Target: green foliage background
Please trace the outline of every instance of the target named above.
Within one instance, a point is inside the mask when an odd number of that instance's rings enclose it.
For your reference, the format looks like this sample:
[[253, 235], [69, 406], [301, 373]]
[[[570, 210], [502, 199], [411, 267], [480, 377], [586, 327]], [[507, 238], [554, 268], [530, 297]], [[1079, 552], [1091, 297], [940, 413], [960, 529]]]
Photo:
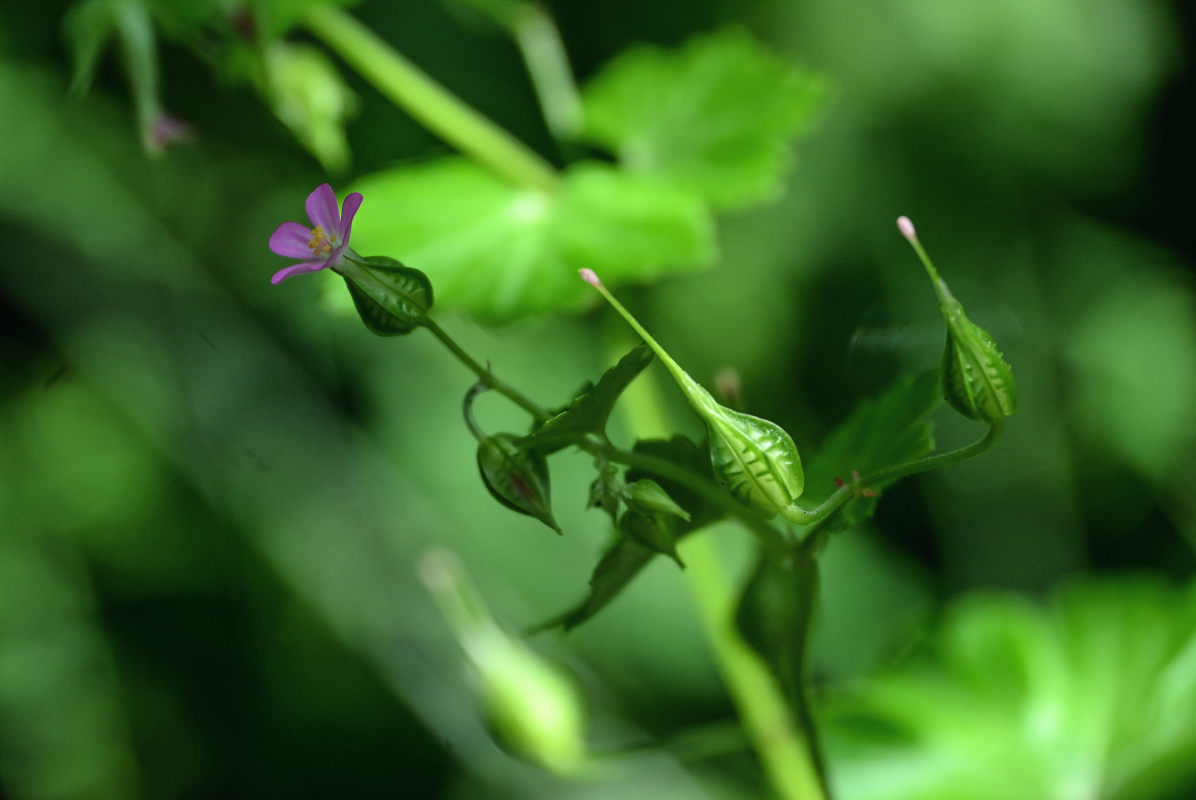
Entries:
[[[196, 139], [152, 160], [144, 156], [117, 59], [100, 60], [92, 93], [70, 98], [61, 4], [15, 0], [0, 38], [0, 544], [0, 794], [17, 798], [340, 796], [501, 797], [758, 796], [763, 790], [751, 757], [722, 733], [731, 715], [675, 563], [659, 558], [602, 614], [565, 637], [534, 640], [578, 675], [591, 709], [591, 745], [603, 751], [656, 742], [603, 783], [567, 786], [509, 758], [487, 736], [460, 668], [460, 654], [413, 574], [416, 555], [433, 543], [459, 551], [498, 616], [517, 629], [577, 601], [609, 533], [603, 515], [585, 512], [588, 459], [561, 454], [553, 507], [564, 538], [495, 505], [476, 475], [459, 401], [471, 378], [425, 335], [382, 341], [321, 297], [331, 275], [271, 286], [267, 236], [327, 174], [251, 90], [169, 39], [161, 45], [161, 93], [167, 109], [196, 127]], [[740, 370], [748, 410], [783, 424], [806, 454], [866, 396], [939, 362], [942, 321], [920, 268], [892, 224], [908, 213], [970, 316], [994, 335], [1017, 374], [1022, 403], [998, 448], [976, 461], [888, 488], [874, 520], [836, 536], [827, 554], [813, 660], [827, 717], [829, 755], [844, 797], [1191, 797], [1193, 684], [1191, 575], [1196, 553], [1196, 325], [1191, 224], [1190, 14], [1185, 4], [1123, 0], [1018, 0], [1014, 2], [702, 2], [553, 4], [579, 77], [636, 42], [670, 45], [734, 22], [829, 83], [828, 101], [775, 202], [715, 218], [707, 268], [622, 293], [682, 365], [705, 383], [725, 364]], [[351, 12], [455, 92], [550, 159], [556, 155], [513, 45], [457, 4], [364, 2]], [[461, 314], [441, 321], [506, 379], [551, 405], [609, 366], [630, 341], [608, 314], [571, 311], [488, 328]], [[352, 161], [333, 186], [451, 151], [351, 75], [359, 115], [345, 129]], [[496, 431], [523, 423], [513, 409], [483, 396], [477, 416]], [[942, 779], [928, 753], [1005, 768]], [[729, 564], [751, 567], [742, 534], [717, 528]], [[935, 439], [962, 443], [975, 431], [940, 412]], [[1065, 732], [1053, 738], [1014, 714], [1023, 701]], [[385, 227], [383, 192], [367, 194], [360, 218]], [[667, 393], [677, 428], [698, 431], [680, 396]], [[994, 773], [1013, 786], [1007, 795], [969, 793], [960, 786], [994, 786]], [[744, 187], [693, 175], [734, 197]]]

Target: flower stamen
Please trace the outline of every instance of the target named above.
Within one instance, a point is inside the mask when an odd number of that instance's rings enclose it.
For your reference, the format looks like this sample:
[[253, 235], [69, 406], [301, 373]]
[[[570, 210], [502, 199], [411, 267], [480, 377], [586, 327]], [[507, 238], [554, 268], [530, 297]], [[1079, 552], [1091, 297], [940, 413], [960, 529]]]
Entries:
[[332, 252], [335, 246], [335, 234], [330, 236], [324, 232], [323, 227], [318, 225], [311, 229], [312, 239], [308, 242], [308, 246], [315, 255], [326, 255]]

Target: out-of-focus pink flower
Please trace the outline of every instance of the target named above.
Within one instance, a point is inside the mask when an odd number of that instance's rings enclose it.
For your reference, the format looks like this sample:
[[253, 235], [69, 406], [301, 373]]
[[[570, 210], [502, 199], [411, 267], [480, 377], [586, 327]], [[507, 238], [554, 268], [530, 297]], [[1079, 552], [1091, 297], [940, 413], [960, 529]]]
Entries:
[[159, 155], [171, 144], [188, 142], [193, 138], [194, 130], [192, 126], [165, 113], [160, 113], [155, 117], [146, 134], [146, 148], [151, 155]]
[[285, 257], [305, 260], [276, 272], [270, 280], [273, 285], [295, 275], [313, 272], [338, 265], [347, 251], [352, 221], [363, 200], [361, 193], [349, 193], [339, 211], [334, 192], [328, 183], [323, 183], [306, 198], [305, 207], [312, 228], [296, 222], [285, 222], [276, 229], [269, 239], [269, 247], [275, 253]]

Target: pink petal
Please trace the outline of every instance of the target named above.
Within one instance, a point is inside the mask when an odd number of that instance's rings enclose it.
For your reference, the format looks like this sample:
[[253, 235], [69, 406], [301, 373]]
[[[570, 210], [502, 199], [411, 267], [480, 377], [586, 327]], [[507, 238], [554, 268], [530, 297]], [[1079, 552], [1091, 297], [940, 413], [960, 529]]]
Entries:
[[340, 222], [339, 235], [339, 240], [342, 244], [346, 244], [349, 240], [352, 222], [363, 201], [363, 195], [355, 192], [348, 195], [344, 200]]
[[306, 212], [313, 225], [322, 227], [325, 234], [330, 235], [339, 229], [340, 216], [335, 195], [329, 184], [325, 183], [315, 189], [307, 198], [305, 204]]
[[324, 268], [328, 263], [324, 261], [309, 261], [298, 264], [295, 264], [278, 271], [271, 277], [271, 283], [275, 285], [289, 278], [297, 275], [315, 272]]
[[312, 238], [312, 231], [297, 222], [287, 222], [280, 225], [269, 238], [269, 247], [275, 254], [289, 258], [307, 259], [313, 255], [309, 243]]

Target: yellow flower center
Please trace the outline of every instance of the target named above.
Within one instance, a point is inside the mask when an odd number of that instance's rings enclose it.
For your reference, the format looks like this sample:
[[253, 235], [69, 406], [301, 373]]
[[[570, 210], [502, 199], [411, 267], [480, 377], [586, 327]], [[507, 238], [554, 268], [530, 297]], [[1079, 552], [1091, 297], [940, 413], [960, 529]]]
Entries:
[[322, 226], [317, 226], [311, 229], [312, 238], [308, 243], [308, 247], [317, 255], [326, 255], [330, 254], [336, 245], [336, 237], [334, 233], [331, 237], [323, 231]]

